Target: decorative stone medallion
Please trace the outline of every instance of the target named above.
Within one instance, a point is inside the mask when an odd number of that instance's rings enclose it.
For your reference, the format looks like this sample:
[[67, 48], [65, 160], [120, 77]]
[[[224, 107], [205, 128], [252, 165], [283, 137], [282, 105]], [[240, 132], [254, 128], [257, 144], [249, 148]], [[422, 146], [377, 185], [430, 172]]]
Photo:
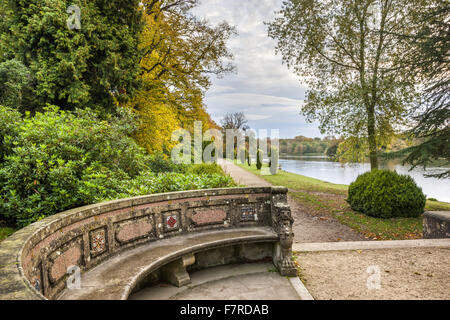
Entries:
[[35, 279], [34, 283], [34, 287], [36, 291], [41, 292], [41, 285], [39, 279]]
[[106, 230], [107, 229], [103, 228], [101, 229], [95, 230], [90, 233], [90, 240], [91, 256], [95, 257], [105, 252], [107, 247], [107, 237]]
[[167, 229], [171, 230], [172, 229], [176, 229], [178, 226], [178, 219], [176, 215], [171, 215], [167, 217], [166, 218], [166, 225]]
[[163, 221], [163, 227], [165, 232], [170, 232], [179, 231], [181, 228], [182, 223], [181, 222], [181, 216], [179, 212], [177, 211], [171, 211], [169, 212], [163, 213], [162, 217]]
[[254, 206], [250, 206], [246, 205], [248, 206], [242, 206], [241, 209], [241, 222], [251, 222], [258, 221], [258, 216], [256, 208]]

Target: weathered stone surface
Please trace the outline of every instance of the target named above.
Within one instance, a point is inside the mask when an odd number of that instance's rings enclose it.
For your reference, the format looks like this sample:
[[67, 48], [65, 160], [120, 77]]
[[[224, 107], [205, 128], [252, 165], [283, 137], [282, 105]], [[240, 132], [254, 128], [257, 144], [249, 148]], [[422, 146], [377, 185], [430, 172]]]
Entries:
[[72, 266], [79, 264], [79, 261], [82, 256], [82, 252], [79, 246], [75, 245], [59, 255], [55, 258], [49, 271], [49, 275], [52, 282], [55, 283], [60, 279], [67, 273], [67, 269]]
[[[70, 267], [79, 267], [84, 274], [101, 263], [111, 263], [115, 256], [123, 254], [139, 246], [147, 247], [166, 238], [178, 238], [192, 233], [217, 232], [246, 228], [274, 228], [278, 235], [272, 241], [283, 240], [284, 256], [274, 259], [277, 266], [281, 266], [280, 259], [285, 260], [290, 248], [286, 247], [289, 224], [284, 224], [284, 228], [279, 228], [280, 219], [275, 217], [277, 205], [281, 203], [287, 204], [287, 188], [236, 188], [192, 191], [153, 195], [107, 202], [70, 210], [47, 218], [20, 230], [0, 244], [0, 299], [31, 299], [56, 298], [65, 288], [66, 271]], [[174, 252], [175, 256], [169, 254], [163, 255], [164, 259], [158, 262], [159, 267], [176, 259], [179, 252]], [[231, 240], [221, 239], [223, 248], [237, 244]], [[193, 247], [182, 254], [192, 253], [197, 249]], [[124, 279], [116, 278], [116, 283], [126, 283]], [[210, 243], [203, 250], [211, 249], [215, 245]], [[245, 236], [237, 242], [245, 245]], [[256, 240], [250, 237], [251, 242]]]
[[193, 222], [198, 225], [202, 225], [218, 223], [223, 223], [227, 217], [227, 213], [223, 210], [219, 209], [209, 209], [211, 210], [206, 210], [198, 211], [192, 218]]
[[116, 240], [121, 243], [127, 243], [137, 239], [143, 238], [152, 235], [153, 225], [151, 221], [147, 217], [145, 218], [131, 221], [121, 224], [118, 228], [116, 232]]
[[192, 253], [188, 255], [184, 256], [177, 260], [167, 265], [162, 268], [162, 274], [165, 279], [171, 284], [177, 287], [181, 287], [190, 284], [191, 280], [186, 268], [191, 265], [195, 264], [195, 257]]
[[424, 220], [423, 224], [424, 230], [424, 239], [433, 239], [450, 238], [450, 212], [448, 211], [446, 212], [424, 212]]

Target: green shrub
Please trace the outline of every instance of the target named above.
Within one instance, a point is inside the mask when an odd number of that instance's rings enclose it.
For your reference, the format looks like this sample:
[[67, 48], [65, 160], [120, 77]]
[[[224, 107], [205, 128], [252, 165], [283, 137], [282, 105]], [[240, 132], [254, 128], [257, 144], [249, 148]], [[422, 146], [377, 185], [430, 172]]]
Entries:
[[[34, 116], [26, 115], [10, 136], [4, 139], [3, 148], [6, 152], [0, 171], [0, 201], [1, 215], [21, 227], [45, 217], [64, 210], [99, 201], [105, 198], [119, 198], [127, 195], [127, 181], [140, 175], [142, 171], [148, 171], [149, 156], [126, 134], [131, 128], [117, 125], [120, 121], [115, 121], [113, 125], [106, 121], [99, 120], [91, 110], [78, 111], [74, 113], [61, 111], [56, 107], [48, 107], [44, 113], [38, 113]], [[8, 117], [1, 117], [0, 121], [6, 121]], [[0, 128], [4, 128], [6, 123], [1, 123]]]
[[202, 164], [192, 165], [187, 171], [187, 173], [190, 173], [198, 175], [211, 175], [216, 174], [221, 175], [225, 175], [225, 174], [222, 168], [218, 165], [214, 163], [208, 164], [210, 163], [206, 163]]
[[262, 164], [263, 158], [263, 151], [259, 149], [257, 152], [256, 166], [258, 170], [261, 170], [263, 163]]
[[162, 153], [158, 153], [151, 155], [149, 158], [149, 167], [152, 172], [155, 173], [172, 172], [183, 173], [187, 172], [189, 166], [182, 164], [176, 164], [170, 159], [166, 158]]
[[426, 198], [422, 191], [411, 177], [407, 175], [400, 175], [395, 172], [384, 170], [376, 170], [374, 171], [365, 173], [359, 176], [350, 186], [348, 192], [348, 202], [354, 210], [371, 216], [383, 218], [404, 217], [419, 217], [424, 211]]
[[207, 174], [199, 175], [191, 173], [186, 174], [176, 173], [163, 173], [156, 175], [150, 172], [147, 172], [129, 182], [129, 187], [130, 195], [135, 196], [158, 193], [193, 190], [234, 187], [235, 184], [231, 177], [218, 174]]

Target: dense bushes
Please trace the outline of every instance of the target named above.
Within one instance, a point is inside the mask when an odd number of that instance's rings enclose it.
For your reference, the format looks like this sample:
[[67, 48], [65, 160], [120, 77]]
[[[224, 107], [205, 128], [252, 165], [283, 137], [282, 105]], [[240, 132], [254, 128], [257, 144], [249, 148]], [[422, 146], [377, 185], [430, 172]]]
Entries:
[[54, 107], [50, 107], [43, 113], [38, 113], [34, 116], [27, 115], [23, 118], [14, 110], [0, 106], [0, 136], [2, 140], [0, 174], [0, 216], [12, 223], [23, 226], [64, 210], [101, 201], [159, 192], [233, 186], [231, 179], [218, 174], [197, 175], [193, 173], [184, 173], [188, 170], [158, 156], [151, 157], [128, 136], [135, 128], [126, 115], [106, 121], [99, 120], [91, 110], [78, 111], [74, 113], [61, 111]]
[[180, 173], [184, 173], [188, 170], [189, 166], [182, 164], [175, 164], [174, 162], [170, 161], [161, 153], [156, 153], [150, 156], [149, 157], [149, 166], [150, 170], [154, 173], [173, 172]]
[[203, 164], [199, 164], [191, 166], [186, 172], [191, 173], [199, 175], [205, 175], [203, 174], [211, 175], [213, 174], [224, 175], [224, 172], [220, 166], [214, 163], [210, 164], [207, 163]]
[[[117, 118], [113, 125], [106, 121], [100, 121], [92, 111], [85, 110], [72, 113], [60, 111], [55, 107], [48, 107], [44, 113], [38, 113], [34, 116], [27, 115], [22, 119], [11, 109], [2, 107], [0, 111], [2, 115], [0, 124], [4, 157], [0, 170], [0, 191], [2, 215], [22, 226], [62, 210], [97, 201], [98, 199], [120, 197], [126, 194], [126, 187], [123, 182], [138, 176], [143, 171], [148, 170], [148, 156], [127, 135], [129, 127]], [[7, 123], [8, 119], [14, 119], [16, 125], [8, 128]]]
[[426, 201], [426, 197], [410, 176], [406, 175], [400, 175], [395, 172], [384, 170], [376, 170], [361, 175], [350, 185], [348, 193], [348, 201], [353, 209], [371, 216], [383, 218], [402, 217], [418, 217], [423, 213]]
[[16, 60], [8, 60], [0, 63], [0, 105], [12, 107], [20, 107], [24, 102], [29, 103], [30, 98], [29, 93], [29, 87], [31, 84], [31, 75], [27, 67], [26, 67], [20, 62]]
[[134, 196], [158, 193], [172, 192], [176, 191], [193, 190], [216, 188], [222, 188], [235, 186], [235, 185], [231, 177], [219, 174], [205, 174], [199, 175], [191, 173], [184, 174], [178, 173], [163, 173], [156, 175], [148, 171], [130, 182], [129, 187], [130, 196]]

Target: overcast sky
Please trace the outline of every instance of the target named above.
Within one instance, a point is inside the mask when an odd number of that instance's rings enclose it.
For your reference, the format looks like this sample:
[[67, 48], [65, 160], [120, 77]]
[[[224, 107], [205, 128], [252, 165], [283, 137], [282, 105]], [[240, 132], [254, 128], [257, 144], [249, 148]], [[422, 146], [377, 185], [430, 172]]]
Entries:
[[252, 129], [268, 129], [280, 129], [280, 138], [290, 138], [300, 135], [311, 137], [321, 136], [316, 124], [308, 124], [300, 114], [300, 107], [305, 97], [306, 87], [300, 82], [300, 78], [292, 73], [282, 63], [281, 57], [275, 54], [275, 41], [267, 36], [267, 27], [264, 22], [272, 21], [276, 11], [280, 10], [282, 0], [202, 0], [202, 4], [193, 12], [198, 16], [206, 18], [214, 24], [220, 23], [224, 20], [237, 27], [239, 35], [230, 40], [229, 45], [235, 56], [235, 63], [237, 67], [237, 73], [225, 76], [221, 79], [213, 79], [213, 85], [206, 95], [206, 104], [209, 112], [215, 121], [219, 123], [224, 114], [231, 112], [241, 112], [245, 113]]

